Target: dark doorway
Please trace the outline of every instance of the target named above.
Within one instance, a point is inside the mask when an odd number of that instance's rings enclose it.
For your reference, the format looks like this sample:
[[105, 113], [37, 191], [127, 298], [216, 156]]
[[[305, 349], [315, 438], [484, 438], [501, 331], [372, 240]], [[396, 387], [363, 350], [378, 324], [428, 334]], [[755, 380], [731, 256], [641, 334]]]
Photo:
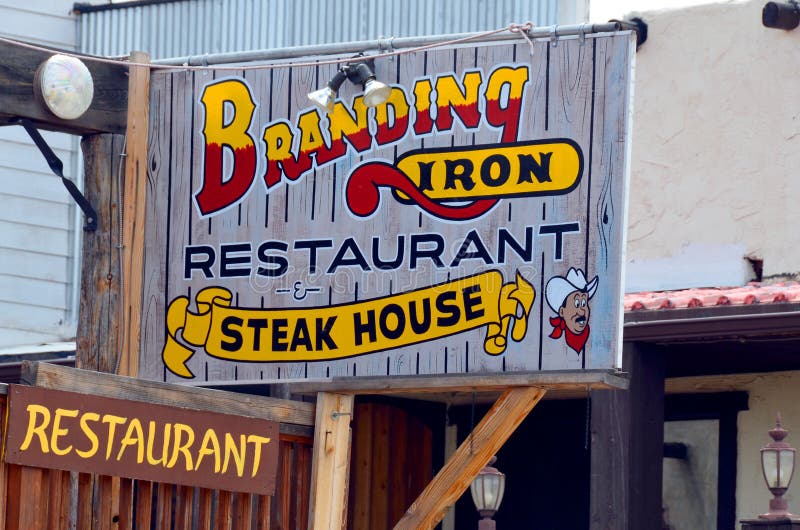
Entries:
[[[495, 518], [498, 530], [528, 530], [540, 528], [551, 530], [579, 530], [589, 528], [589, 489], [590, 457], [586, 441], [587, 409], [585, 400], [541, 401], [518, 428], [497, 455], [496, 467], [506, 475], [506, 491], [500, 509]], [[460, 530], [477, 529], [478, 516], [468, 490], [456, 504], [455, 527]], [[471, 430], [473, 419], [472, 406], [459, 406], [450, 409], [450, 421], [458, 425], [459, 443], [463, 442]], [[476, 424], [486, 412], [489, 406], [475, 406], [474, 418]]]

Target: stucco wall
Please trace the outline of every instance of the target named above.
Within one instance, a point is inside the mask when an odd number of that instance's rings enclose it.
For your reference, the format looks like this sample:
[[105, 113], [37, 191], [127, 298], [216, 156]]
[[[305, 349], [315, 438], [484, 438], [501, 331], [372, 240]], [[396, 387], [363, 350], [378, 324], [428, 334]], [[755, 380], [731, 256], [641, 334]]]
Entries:
[[744, 257], [749, 254], [764, 259], [764, 277], [800, 272], [800, 209], [797, 205], [800, 194], [800, 29], [790, 32], [764, 28], [761, 23], [762, 0], [744, 3], [723, 3], [676, 10], [640, 14], [649, 25], [649, 38], [637, 54], [629, 220], [627, 292], [699, 286], [741, 285], [752, 278], [752, 269]]
[[[749, 392], [749, 410], [740, 412], [738, 422], [737, 493], [736, 503], [737, 520], [752, 518], [767, 511], [771, 496], [764, 483], [760, 465], [760, 448], [770, 441], [767, 431], [774, 426], [776, 413], [781, 412], [784, 427], [790, 431], [787, 441], [800, 449], [800, 371], [795, 371], [756, 376], [742, 388]], [[794, 513], [800, 512], [800, 470], [796, 470], [794, 480], [786, 496], [789, 502], [790, 510]]]

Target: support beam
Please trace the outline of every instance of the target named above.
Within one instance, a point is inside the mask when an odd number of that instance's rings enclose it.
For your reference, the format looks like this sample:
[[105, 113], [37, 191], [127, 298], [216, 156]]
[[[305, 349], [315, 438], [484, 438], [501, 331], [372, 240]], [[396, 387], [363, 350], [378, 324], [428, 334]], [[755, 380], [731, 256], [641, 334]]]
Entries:
[[85, 114], [74, 120], [62, 120], [53, 115], [34, 95], [33, 87], [35, 74], [39, 66], [51, 56], [62, 50], [43, 51], [31, 49], [19, 44], [0, 41], [0, 55], [3, 59], [3, 65], [0, 69], [0, 126], [12, 123], [15, 118], [27, 118], [34, 122], [37, 128], [79, 134], [114, 133], [121, 134], [125, 131], [127, 99], [126, 65], [121, 61], [117, 64], [102, 63], [85, 59], [85, 63], [92, 75], [94, 87], [94, 96], [92, 104]]
[[623, 368], [630, 373], [630, 385], [627, 391], [595, 391], [592, 395], [592, 411], [591, 426], [592, 440], [591, 457], [590, 530], [633, 530], [662, 527], [662, 494], [664, 399], [664, 355], [662, 347], [640, 343], [624, 343]]
[[[115, 373], [134, 377], [138, 376], [141, 323], [144, 256], [145, 221], [147, 182], [147, 147], [149, 106], [150, 68], [131, 66], [129, 77], [126, 146], [125, 180], [123, 206], [123, 250], [122, 265], [124, 284], [122, 296], [123, 316], [121, 341], [122, 347], [118, 369]], [[137, 63], [149, 63], [149, 56], [142, 52], [131, 52], [130, 61]]]
[[83, 238], [80, 302], [76, 346], [76, 366], [83, 369], [110, 372], [115, 368], [120, 349], [119, 332], [121, 313], [120, 309], [119, 220], [118, 211], [119, 183], [118, 179], [124, 138], [118, 135], [100, 134], [83, 137], [81, 143], [84, 161], [85, 195], [89, 202], [95, 207], [97, 215], [97, 230], [84, 233]]
[[349, 395], [320, 392], [317, 397], [317, 404], [313, 454], [311, 490], [309, 508], [309, 530], [343, 530], [346, 524], [351, 436], [350, 422], [352, 418], [354, 397]]
[[442, 520], [450, 506], [463, 494], [480, 471], [496, 453], [533, 408], [541, 399], [546, 392], [543, 388], [527, 387], [519, 387], [505, 391], [472, 432], [470, 436], [458, 449], [410, 507], [393, 530], [430, 530]]

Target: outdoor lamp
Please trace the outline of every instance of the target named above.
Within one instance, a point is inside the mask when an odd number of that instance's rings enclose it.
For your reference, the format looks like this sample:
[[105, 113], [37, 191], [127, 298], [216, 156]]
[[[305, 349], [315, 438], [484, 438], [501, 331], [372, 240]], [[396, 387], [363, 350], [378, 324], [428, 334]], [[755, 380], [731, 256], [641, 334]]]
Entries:
[[492, 518], [499, 508], [503, 498], [505, 486], [505, 475], [492, 466], [496, 461], [496, 457], [492, 457], [486, 467], [481, 470], [473, 481], [470, 487], [472, 498], [477, 510], [483, 519], [479, 521], [478, 530], [495, 530], [496, 524]]
[[789, 432], [782, 427], [780, 414], [777, 414], [776, 427], [768, 432], [773, 441], [761, 448], [761, 460], [763, 475], [768, 488], [775, 498], [770, 500], [768, 513], [760, 515], [759, 519], [783, 519], [793, 517], [788, 511], [788, 502], [783, 496], [787, 490], [793, 475], [795, 456], [795, 449], [788, 443], [783, 441]]
[[90, 106], [93, 98], [93, 82], [91, 74], [85, 64], [79, 58], [63, 55], [57, 53], [42, 63], [37, 71], [34, 85], [37, 95], [50, 111], [59, 118], [66, 120], [73, 120], [78, 118], [86, 112]]
[[377, 81], [374, 72], [374, 61], [368, 60], [341, 65], [336, 74], [327, 84], [324, 88], [309, 93], [308, 97], [317, 107], [326, 112], [331, 112], [339, 90], [345, 79], [349, 79], [352, 83], [361, 85], [364, 91], [364, 104], [369, 107], [374, 107], [386, 102], [391, 92], [391, 88], [383, 83]]
[[350, 66], [348, 72], [348, 79], [355, 84], [361, 84], [364, 90], [364, 102], [366, 106], [371, 107], [377, 106], [385, 102], [388, 98], [392, 89], [383, 83], [377, 81], [373, 70], [374, 64], [373, 60], [368, 62], [360, 62]]
[[318, 107], [325, 112], [331, 112], [334, 107], [334, 103], [340, 88], [347, 76], [347, 71], [344, 66], [339, 68], [335, 76], [327, 84], [324, 88], [312, 92], [308, 94], [308, 98]]

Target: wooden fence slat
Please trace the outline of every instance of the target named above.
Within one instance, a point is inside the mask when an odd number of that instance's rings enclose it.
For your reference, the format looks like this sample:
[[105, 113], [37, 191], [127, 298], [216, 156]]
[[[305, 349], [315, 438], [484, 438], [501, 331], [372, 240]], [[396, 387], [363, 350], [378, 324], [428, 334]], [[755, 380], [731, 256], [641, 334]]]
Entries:
[[214, 530], [230, 530], [231, 526], [231, 493], [226, 491], [219, 491], [218, 496], [218, 501], [215, 520], [214, 521]]
[[252, 515], [251, 511], [252, 507], [251, 498], [250, 494], [244, 493], [235, 493], [233, 501], [233, 517], [232, 526], [233, 530], [251, 530]]
[[[6, 527], [7, 530], [19, 530], [20, 506], [21, 499], [18, 495], [8, 499], [8, 504], [4, 507]], [[21, 466], [13, 465], [7, 465], [7, 491], [16, 492], [20, 492], [21, 473], [22, 471]]]
[[189, 486], [178, 486], [175, 503], [175, 519], [174, 530], [190, 530], [192, 521], [192, 508], [194, 493], [194, 488]]
[[122, 478], [119, 485], [119, 513], [118, 530], [133, 530], [133, 505], [134, 483], [132, 479]]
[[405, 510], [412, 499], [406, 497], [406, 485], [409, 481], [407, 472], [408, 460], [408, 445], [407, 441], [408, 423], [408, 414], [399, 408], [392, 411], [391, 424], [391, 434], [389, 442], [390, 457], [389, 462], [389, 518], [388, 523], [390, 529], [401, 518]]
[[43, 487], [44, 471], [43, 469], [24, 466], [20, 467], [20, 477], [18, 493], [19, 504], [20, 504], [16, 522], [18, 530], [23, 530], [45, 528], [47, 523], [47, 497]]
[[272, 497], [261, 495], [258, 498], [258, 505], [256, 513], [256, 530], [271, 530], [271, 503]]
[[[6, 509], [7, 499], [9, 466], [4, 461], [0, 461], [0, 498], [3, 502], [0, 506], [0, 528], [6, 528]], [[7, 396], [5, 395], [0, 395], [0, 440], [4, 440], [5, 436], [4, 427], [5, 429], [4, 421], [6, 408]], [[0, 441], [0, 445], [4, 442]]]
[[92, 529], [92, 507], [94, 483], [94, 477], [86, 473], [79, 473], [78, 478], [78, 489], [77, 516], [76, 520], [77, 528], [84, 529]]
[[212, 492], [211, 490], [200, 488], [198, 495], [198, 506], [197, 508], [198, 530], [211, 530], [212, 515], [211, 511], [212, 505]]
[[158, 529], [170, 529], [172, 522], [172, 514], [173, 486], [172, 484], [159, 483], [157, 489], [156, 527]]
[[375, 415], [373, 433], [374, 439], [371, 450], [372, 468], [372, 480], [370, 502], [370, 530], [387, 530], [389, 512], [389, 447], [391, 438], [389, 433], [390, 425], [390, 419], [387, 408], [383, 408], [382, 413]]
[[137, 530], [146, 530], [150, 529], [152, 516], [153, 483], [149, 481], [136, 481], [136, 500], [134, 509], [135, 511], [135, 526]]
[[356, 458], [351, 464], [353, 468], [353, 490], [350, 496], [350, 528], [365, 529], [369, 528], [371, 504], [367, 499], [371, 499], [371, 452], [373, 432], [374, 404], [366, 403], [358, 405], [354, 419], [356, 429], [353, 452]]
[[113, 520], [114, 515], [113, 510], [113, 493], [114, 491], [113, 478], [108, 476], [100, 476], [96, 478], [97, 488], [97, 492], [94, 499], [93, 506], [93, 526], [94, 530], [111, 530], [115, 526]]
[[58, 470], [47, 470], [49, 487], [48, 496], [49, 500], [47, 514], [47, 528], [53, 530], [68, 529], [68, 521], [70, 498], [70, 477], [69, 472]]

